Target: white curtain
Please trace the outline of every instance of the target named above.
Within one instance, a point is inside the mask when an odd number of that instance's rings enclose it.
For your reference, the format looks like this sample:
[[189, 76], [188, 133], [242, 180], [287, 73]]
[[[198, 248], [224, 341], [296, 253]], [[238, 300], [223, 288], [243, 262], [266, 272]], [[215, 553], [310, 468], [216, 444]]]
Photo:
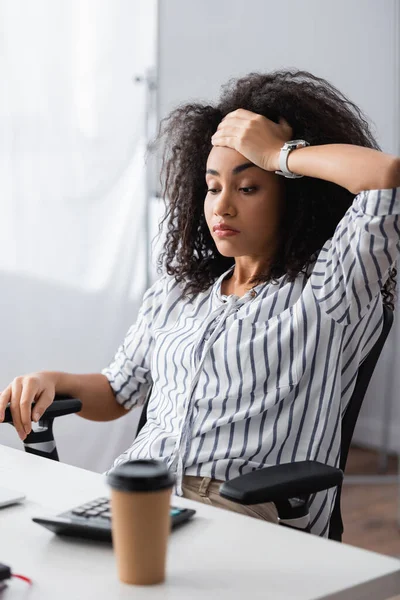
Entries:
[[[135, 76], [143, 76], [155, 66], [156, 44], [156, 0], [0, 0], [0, 224], [0, 318], [1, 334], [0, 387], [4, 388], [16, 375], [44, 369], [83, 373], [96, 372], [108, 364], [131, 323], [135, 320], [146, 285], [146, 243], [144, 210], [147, 202], [145, 157], [146, 131], [146, 85], [135, 82]], [[134, 411], [122, 419], [109, 423], [93, 423], [74, 416], [62, 417], [55, 422], [55, 435], [61, 460], [98, 471], [107, 469], [114, 458], [130, 444], [134, 436], [138, 415]], [[22, 448], [22, 444], [12, 426], [1, 424], [0, 442]]]

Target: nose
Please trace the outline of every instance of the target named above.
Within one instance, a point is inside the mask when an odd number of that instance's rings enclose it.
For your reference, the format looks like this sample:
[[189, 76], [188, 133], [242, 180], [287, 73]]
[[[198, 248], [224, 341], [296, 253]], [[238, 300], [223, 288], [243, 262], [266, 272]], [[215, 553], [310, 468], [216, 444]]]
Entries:
[[215, 197], [214, 206], [214, 214], [223, 216], [224, 215], [232, 215], [235, 211], [232, 200], [232, 197], [228, 190], [223, 190]]

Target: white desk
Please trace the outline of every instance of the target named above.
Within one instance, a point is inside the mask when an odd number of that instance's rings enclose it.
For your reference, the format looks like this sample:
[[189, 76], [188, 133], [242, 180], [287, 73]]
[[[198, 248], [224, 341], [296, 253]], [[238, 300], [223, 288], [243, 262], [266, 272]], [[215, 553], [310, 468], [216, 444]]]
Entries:
[[320, 598], [384, 600], [400, 592], [400, 560], [355, 548], [184, 499], [174, 497], [176, 504], [196, 508], [197, 514], [193, 520], [171, 534], [168, 553], [166, 584], [147, 588], [122, 584], [118, 580], [111, 546], [96, 542], [59, 537], [31, 521], [31, 516], [55, 514], [109, 492], [102, 475], [34, 456], [0, 445], [0, 480], [2, 485], [25, 492], [27, 499], [22, 505], [0, 509], [0, 561], [10, 566], [14, 572], [30, 576], [34, 581], [33, 587], [13, 578], [0, 600], [76, 600], [129, 599], [211, 600], [218, 599], [307, 600]]

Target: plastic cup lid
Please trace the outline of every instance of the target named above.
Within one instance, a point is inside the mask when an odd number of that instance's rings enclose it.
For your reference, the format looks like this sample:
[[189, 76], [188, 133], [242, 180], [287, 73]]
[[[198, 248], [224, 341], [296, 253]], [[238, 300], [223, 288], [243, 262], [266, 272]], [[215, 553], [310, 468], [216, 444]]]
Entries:
[[175, 482], [175, 478], [173, 474], [169, 472], [167, 467], [164, 462], [152, 459], [139, 459], [126, 462], [118, 466], [107, 475], [107, 483], [114, 489], [122, 491], [154, 491], [172, 487]]

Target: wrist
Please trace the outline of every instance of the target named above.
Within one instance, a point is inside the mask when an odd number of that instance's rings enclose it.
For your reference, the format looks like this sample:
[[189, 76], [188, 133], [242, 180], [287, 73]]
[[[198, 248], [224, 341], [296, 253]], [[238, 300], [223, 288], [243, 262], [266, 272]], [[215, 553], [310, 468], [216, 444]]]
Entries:
[[303, 177], [303, 174], [293, 166], [293, 162], [297, 162], [292, 160], [289, 167], [289, 159], [294, 152], [299, 149], [304, 149], [311, 145], [307, 141], [300, 139], [296, 140], [291, 140], [285, 143], [280, 151], [279, 160], [279, 170], [276, 171], [276, 174], [292, 179], [301, 178]]
[[57, 394], [69, 394], [74, 392], [71, 389], [72, 381], [71, 383], [71, 378], [70, 374], [62, 372], [50, 371], [46, 371], [42, 374], [49, 378], [54, 386], [55, 392]]
[[296, 156], [294, 160], [293, 159], [293, 155], [306, 149], [307, 148], [298, 148], [289, 152], [287, 159], [287, 167], [290, 171], [294, 173], [298, 173], [298, 166], [297, 161], [298, 155]]
[[274, 172], [280, 168], [279, 166], [279, 162], [281, 147], [279, 147], [273, 151], [268, 154], [267, 162], [265, 170]]

